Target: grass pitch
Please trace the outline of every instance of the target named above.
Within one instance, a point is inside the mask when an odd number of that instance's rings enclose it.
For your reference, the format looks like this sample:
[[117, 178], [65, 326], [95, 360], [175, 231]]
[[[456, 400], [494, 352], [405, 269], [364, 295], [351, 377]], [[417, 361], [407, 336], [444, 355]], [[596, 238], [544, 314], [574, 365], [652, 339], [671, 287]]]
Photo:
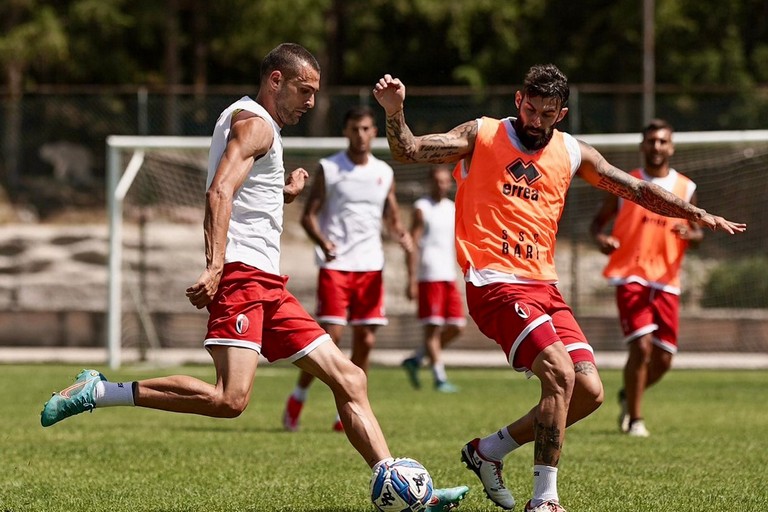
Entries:
[[[61, 512], [302, 511], [335, 512], [372, 511], [367, 495], [370, 471], [343, 435], [330, 431], [335, 414], [331, 393], [319, 382], [312, 388], [298, 434], [283, 432], [280, 421], [283, 404], [298, 375], [295, 367], [276, 365], [258, 369], [251, 404], [239, 419], [221, 420], [132, 408], [110, 408], [80, 415], [44, 430], [39, 423], [40, 408], [51, 392], [72, 383], [79, 366], [20, 366], [0, 365], [0, 512]], [[621, 374], [616, 371], [602, 371], [608, 400], [599, 411], [568, 430], [559, 472], [560, 500], [570, 512], [631, 511], [635, 512], [768, 511], [768, 373], [759, 371], [702, 371], [674, 370], [646, 396], [646, 422], [653, 437], [638, 440], [618, 434], [616, 396]], [[438, 486], [469, 485], [472, 489], [459, 511], [498, 511], [484, 495], [478, 481], [460, 462], [460, 448], [471, 438], [489, 433], [528, 410], [538, 398], [538, 382], [504, 369], [449, 369], [449, 375], [462, 391], [452, 396], [432, 391], [429, 373], [424, 371], [425, 389], [411, 390], [400, 368], [373, 368], [370, 377], [370, 397], [394, 456], [410, 456], [424, 463]], [[518, 512], [531, 494], [532, 446], [524, 446], [506, 459], [505, 479], [518, 501]], [[131, 380], [183, 372], [211, 382], [213, 367], [193, 366], [153, 371], [135, 367], [106, 375], [112, 380]]]

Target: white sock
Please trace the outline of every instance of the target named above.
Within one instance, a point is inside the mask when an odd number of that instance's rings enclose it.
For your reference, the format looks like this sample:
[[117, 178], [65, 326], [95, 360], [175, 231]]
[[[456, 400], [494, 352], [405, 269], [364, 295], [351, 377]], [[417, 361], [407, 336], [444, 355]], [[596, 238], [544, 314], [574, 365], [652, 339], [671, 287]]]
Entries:
[[534, 465], [534, 476], [533, 497], [530, 504], [534, 508], [547, 501], [559, 501], [557, 490], [557, 474], [558, 468], [544, 465]]
[[520, 446], [510, 435], [507, 427], [504, 427], [498, 431], [481, 439], [478, 446], [481, 453], [485, 458], [497, 461], [501, 461], [509, 453], [516, 449]]
[[308, 393], [308, 388], [304, 388], [297, 386], [296, 386], [292, 393], [293, 398], [298, 401], [302, 403], [306, 401]]
[[101, 381], [96, 384], [94, 392], [94, 397], [95, 407], [124, 406], [134, 406], [133, 386], [133, 382], [117, 382]]
[[433, 365], [432, 369], [435, 381], [438, 382], [443, 382], [447, 381], [447, 375], [445, 369], [444, 363], [438, 362]]

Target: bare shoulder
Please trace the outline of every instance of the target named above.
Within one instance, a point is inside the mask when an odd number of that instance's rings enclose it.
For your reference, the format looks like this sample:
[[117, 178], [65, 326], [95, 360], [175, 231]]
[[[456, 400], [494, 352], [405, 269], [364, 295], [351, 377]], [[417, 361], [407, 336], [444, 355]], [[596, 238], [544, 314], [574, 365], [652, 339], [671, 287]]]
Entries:
[[240, 111], [233, 116], [229, 141], [230, 144], [235, 144], [247, 149], [256, 155], [263, 154], [271, 148], [274, 137], [274, 132], [272, 127], [266, 119], [251, 112], [245, 111]]

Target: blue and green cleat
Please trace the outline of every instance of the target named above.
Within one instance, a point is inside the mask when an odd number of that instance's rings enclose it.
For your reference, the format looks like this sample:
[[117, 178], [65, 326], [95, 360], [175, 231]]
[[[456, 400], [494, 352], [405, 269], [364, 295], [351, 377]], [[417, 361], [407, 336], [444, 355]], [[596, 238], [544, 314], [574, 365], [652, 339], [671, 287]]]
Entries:
[[421, 385], [419, 377], [420, 363], [419, 359], [415, 357], [411, 357], [402, 361], [401, 365], [405, 370], [407, 374], [409, 381], [414, 389], [420, 389]]
[[458, 486], [458, 487], [434, 489], [432, 497], [429, 502], [427, 508], [427, 512], [448, 512], [458, 507], [461, 500], [463, 500], [470, 489], [466, 486]]
[[97, 371], [84, 369], [77, 376], [74, 384], [65, 389], [53, 394], [50, 400], [46, 402], [41, 413], [41, 423], [43, 427], [47, 427], [71, 416], [87, 411], [91, 411], [95, 408], [94, 392], [97, 382], [106, 381], [106, 377]]

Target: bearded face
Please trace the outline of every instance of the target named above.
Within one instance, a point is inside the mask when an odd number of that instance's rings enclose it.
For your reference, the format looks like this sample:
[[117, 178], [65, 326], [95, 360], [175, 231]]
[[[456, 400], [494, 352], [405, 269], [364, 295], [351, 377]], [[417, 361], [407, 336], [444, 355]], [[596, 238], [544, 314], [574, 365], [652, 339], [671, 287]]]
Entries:
[[537, 151], [545, 147], [552, 138], [556, 125], [564, 118], [568, 108], [561, 108], [560, 101], [555, 98], [536, 97], [524, 96], [518, 92], [516, 96], [516, 103], [519, 110], [519, 114], [514, 123], [515, 130], [522, 144], [530, 151]]

